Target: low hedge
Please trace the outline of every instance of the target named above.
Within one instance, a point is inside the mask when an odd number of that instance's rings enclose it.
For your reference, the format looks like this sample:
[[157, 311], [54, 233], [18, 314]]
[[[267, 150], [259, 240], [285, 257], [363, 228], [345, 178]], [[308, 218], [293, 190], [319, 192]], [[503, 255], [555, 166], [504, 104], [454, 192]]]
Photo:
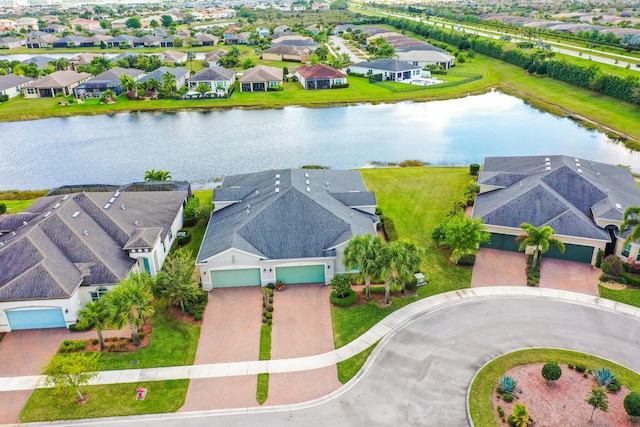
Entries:
[[338, 297], [335, 292], [331, 292], [330, 297], [332, 304], [343, 307], [349, 306], [355, 303], [357, 299], [357, 294], [354, 289], [350, 289], [348, 295], [342, 298]]
[[381, 226], [383, 232], [387, 241], [389, 242], [398, 241], [398, 234], [394, 223], [391, 218], [384, 215], [380, 215], [379, 218], [380, 218]]
[[85, 349], [87, 345], [87, 340], [66, 340], [62, 342], [59, 348], [59, 353], [67, 353], [76, 351], [80, 351]]
[[177, 240], [177, 245], [180, 247], [184, 246], [190, 242], [192, 238], [191, 232], [187, 229], [183, 229], [178, 232], [180, 233], [186, 233], [182, 236], [178, 236], [176, 240]]

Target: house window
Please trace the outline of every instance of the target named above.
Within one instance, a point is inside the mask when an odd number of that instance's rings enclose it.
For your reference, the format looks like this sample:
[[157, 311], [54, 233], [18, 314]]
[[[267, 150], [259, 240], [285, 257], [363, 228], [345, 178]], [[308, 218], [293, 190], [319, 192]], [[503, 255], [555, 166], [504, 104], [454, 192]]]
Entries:
[[624, 249], [621, 254], [623, 255], [621, 256], [627, 257], [629, 256], [631, 248], [631, 243], [624, 248]]
[[235, 255], [232, 255], [231, 258], [231, 263], [234, 264], [236, 263]]
[[173, 236], [172, 229], [169, 229], [168, 233], [169, 241], [173, 240]]
[[90, 295], [92, 302], [95, 301], [100, 300], [104, 294], [105, 294], [109, 291], [106, 288], [102, 287], [100, 288], [99, 288], [94, 292], [90, 292]]

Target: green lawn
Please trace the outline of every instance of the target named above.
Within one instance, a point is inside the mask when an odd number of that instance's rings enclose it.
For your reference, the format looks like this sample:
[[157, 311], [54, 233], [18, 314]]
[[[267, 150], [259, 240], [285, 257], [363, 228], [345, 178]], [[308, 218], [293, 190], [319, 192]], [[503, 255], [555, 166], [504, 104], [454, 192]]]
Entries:
[[19, 213], [26, 210], [36, 199], [31, 199], [27, 200], [0, 200], [0, 203], [4, 203], [7, 209], [5, 213], [12, 214]]
[[339, 381], [343, 384], [345, 384], [355, 376], [364, 364], [375, 347], [376, 347], [377, 343], [376, 343], [364, 351], [344, 361], [337, 364], [338, 376]]
[[[519, 351], [502, 356], [486, 365], [478, 374], [471, 387], [469, 409], [475, 425], [480, 427], [498, 427], [504, 425], [497, 421], [493, 413], [492, 400], [493, 389], [497, 381], [509, 369], [515, 366], [533, 363], [554, 361], [562, 365], [582, 363], [590, 370], [602, 368], [609, 368], [625, 387], [633, 391], [640, 391], [640, 375], [631, 370], [601, 358], [578, 352], [554, 349], [533, 349]], [[569, 369], [564, 365], [562, 369]]]
[[[448, 260], [448, 252], [438, 249], [432, 242], [430, 236], [433, 229], [443, 221], [452, 207], [454, 201], [461, 196], [471, 178], [468, 174], [468, 168], [421, 167], [423, 168], [393, 168], [365, 169], [361, 171], [369, 190], [375, 191], [378, 203], [384, 215], [391, 217], [395, 222], [400, 238], [412, 240], [425, 251], [421, 268], [430, 281], [428, 285], [419, 288], [418, 295], [392, 299], [392, 305], [383, 309], [375, 301], [348, 308], [332, 307], [332, 315], [334, 334], [334, 341], [336, 348], [342, 347], [355, 339], [389, 314], [419, 299], [447, 291], [470, 287], [472, 269], [451, 265]], [[357, 372], [367, 358], [366, 356], [353, 358], [339, 366], [340, 380], [346, 382]]]
[[601, 297], [631, 305], [636, 307], [640, 307], [640, 290], [636, 289], [631, 289], [613, 290], [599, 284], [599, 292]]
[[[83, 391], [89, 394], [90, 398], [86, 404], [79, 405], [74, 402], [75, 394], [59, 396], [54, 389], [36, 389], [20, 414], [21, 422], [33, 422], [119, 416], [175, 412], [184, 404], [189, 383], [189, 380], [171, 380], [169, 381], [132, 383], [122, 384], [81, 387]], [[146, 400], [135, 400], [137, 387], [144, 387], [148, 389]]]
[[[103, 353], [99, 360], [100, 370], [136, 369], [169, 366], [179, 366], [193, 364], [195, 357], [200, 331], [200, 326], [190, 324], [168, 317], [165, 313], [165, 305], [156, 303], [156, 312], [150, 320], [153, 326], [152, 336], [148, 346], [138, 351], [121, 353], [115, 352]], [[137, 361], [135, 365], [131, 365], [133, 361]]]

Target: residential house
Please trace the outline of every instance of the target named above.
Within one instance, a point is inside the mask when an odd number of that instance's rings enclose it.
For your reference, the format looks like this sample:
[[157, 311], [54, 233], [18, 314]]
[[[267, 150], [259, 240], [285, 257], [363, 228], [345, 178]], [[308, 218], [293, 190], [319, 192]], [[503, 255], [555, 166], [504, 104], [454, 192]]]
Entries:
[[326, 11], [330, 10], [330, 4], [328, 3], [318, 3], [314, 2], [312, 5], [312, 10], [317, 11]]
[[314, 46], [316, 47], [320, 45], [315, 42], [312, 38], [307, 36], [293, 35], [285, 35], [281, 36], [272, 38], [272, 45], [275, 45], [285, 43], [290, 45], [305, 46], [309, 47]]
[[214, 193], [215, 210], [208, 225], [196, 262], [204, 289], [244, 286], [262, 286], [279, 281], [289, 284], [329, 283], [334, 274], [346, 272], [343, 263], [344, 251], [350, 239], [359, 235], [375, 235], [378, 219], [374, 212], [377, 204], [374, 192], [368, 191], [359, 171], [286, 169], [246, 174], [225, 177], [221, 185]]
[[23, 87], [23, 93], [26, 98], [34, 98], [55, 97], [58, 93], [62, 93], [65, 97], [72, 94], [75, 87], [92, 77], [91, 73], [80, 73], [70, 70], [57, 71], [29, 83]]
[[348, 30], [352, 31], [359, 28], [359, 26], [358, 25], [350, 24], [346, 24], [342, 25], [336, 25], [333, 29], [333, 35], [340, 36], [342, 36], [345, 32], [349, 32]]
[[256, 33], [257, 33], [259, 37], [264, 38], [264, 37], [268, 37], [271, 33], [270, 29], [266, 27], [258, 26], [256, 29]]
[[312, 53], [315, 52], [313, 48], [301, 46], [303, 47], [283, 44], [279, 44], [262, 51], [262, 60], [283, 61], [308, 62]]
[[99, 21], [82, 18], [77, 18], [70, 21], [70, 25], [75, 29], [78, 25], [85, 31], [98, 31], [102, 29]]
[[217, 50], [205, 53], [205, 61], [209, 63], [209, 66], [216, 66], [220, 65], [219, 62], [220, 58], [225, 55], [228, 51], [224, 49], [217, 49]]
[[120, 18], [122, 19], [118, 19], [111, 21], [111, 27], [112, 29], [121, 30], [127, 30], [126, 23], [126, 21], [130, 18]]
[[347, 80], [347, 76], [340, 71], [336, 69], [323, 64], [315, 64], [317, 65], [303, 66], [299, 67], [295, 70], [295, 74], [303, 88], [307, 90], [326, 89], [337, 87], [344, 87], [348, 84]]
[[61, 34], [68, 30], [70, 28], [68, 27], [63, 25], [57, 24], [51, 24], [44, 28], [41, 28], [40, 31], [51, 34]]
[[81, 42], [80, 47], [86, 47], [90, 48], [92, 47], [96, 47], [107, 46], [107, 42], [114, 38], [114, 37], [100, 34], [96, 34], [92, 36], [85, 39], [85, 41]]
[[157, 25], [158, 26], [162, 25], [162, 20], [161, 16], [157, 15], [152, 15], [140, 18], [140, 21], [142, 28], [148, 28], [152, 27], [152, 21], [155, 21]]
[[624, 212], [627, 207], [640, 205], [640, 190], [628, 168], [560, 155], [545, 156], [495, 157], [485, 158], [484, 165], [478, 179], [481, 190], [476, 199], [472, 214], [473, 218], [481, 218], [486, 228], [491, 234], [490, 242], [482, 245], [491, 248], [517, 252], [519, 244], [514, 240], [524, 232], [519, 228], [522, 223], [529, 223], [536, 227], [551, 226], [555, 231], [554, 236], [565, 244], [565, 252], [561, 253], [553, 246], [544, 256], [554, 258], [594, 264], [599, 249], [606, 255], [614, 254], [626, 258], [639, 259], [640, 242], [634, 242], [629, 245], [624, 244], [627, 234], [620, 232]]
[[83, 65], [87, 65], [91, 63], [94, 58], [101, 57], [106, 57], [102, 54], [94, 53], [83, 53], [76, 56], [69, 58], [70, 63], [73, 70], [77, 70], [78, 66]]
[[30, 17], [23, 17], [16, 20], [14, 24], [14, 29], [19, 32], [23, 29], [27, 31], [39, 31], [38, 19]]
[[74, 90], [75, 97], [91, 97], [98, 98], [102, 96], [106, 90], [112, 90], [117, 97], [125, 91], [121, 84], [121, 76], [126, 75], [132, 77], [136, 81], [144, 75], [144, 71], [136, 69], [116, 67], [102, 73], [79, 85]]
[[163, 66], [145, 75], [138, 80], [139, 83], [143, 83], [151, 79], [154, 79], [162, 83], [164, 80], [163, 76], [167, 73], [172, 73], [175, 77], [176, 89], [179, 89], [185, 85], [191, 73], [190, 71], [184, 68], [180, 67], [173, 67]]
[[170, 47], [176, 47], [176, 39], [178, 39], [183, 42], [186, 37], [181, 35], [169, 35], [161, 40], [160, 43], [160, 47], [165, 47], [163, 48]]
[[40, 36], [32, 39], [27, 40], [26, 43], [27, 48], [45, 48], [52, 47], [52, 44], [58, 40], [60, 40], [56, 37], [51, 35]]
[[20, 63], [28, 65], [34, 63], [37, 67], [37, 68], [41, 70], [49, 66], [49, 63], [53, 61], [57, 61], [57, 59], [55, 58], [41, 55], [37, 55], [37, 56], [32, 57], [25, 60]]
[[34, 78], [22, 76], [20, 76], [13, 74], [9, 74], [5, 75], [0, 75], [0, 96], [8, 96], [9, 98], [13, 98], [21, 94], [23, 87], [30, 82], [34, 81]]
[[196, 45], [201, 46], [214, 46], [218, 43], [219, 39], [218, 37], [210, 34], [203, 33], [196, 37]]
[[274, 28], [274, 34], [282, 34], [289, 33], [291, 32], [291, 28], [289, 26], [285, 25], [281, 25], [279, 26]]
[[[148, 273], [154, 276], [159, 271], [183, 223], [183, 207], [191, 193], [189, 183], [164, 183], [140, 183], [124, 186], [61, 187], [36, 201], [23, 213], [0, 216], [0, 326], [0, 331], [7, 332], [15, 330], [66, 327], [77, 322], [79, 310], [88, 302], [98, 299], [131, 273]], [[155, 191], [164, 188], [175, 191]]]
[[180, 63], [186, 63], [188, 58], [187, 52], [182, 52], [170, 50], [166, 50], [159, 55], [163, 62], [171, 64]]
[[81, 36], [77, 36], [73, 35], [58, 39], [52, 43], [52, 48], [73, 48], [80, 47], [82, 43], [86, 41], [87, 37]]
[[132, 48], [134, 41], [138, 38], [133, 36], [127, 35], [119, 35], [106, 42], [107, 46], [113, 48], [117, 47], [126, 48]]
[[235, 71], [226, 69], [222, 67], [208, 67], [210, 68], [205, 68], [195, 73], [192, 77], [188, 79], [188, 85], [190, 92], [196, 92], [196, 89], [199, 85], [204, 84], [210, 88], [212, 92], [214, 91], [218, 92], [221, 91], [225, 94], [228, 94], [235, 83], [236, 79], [236, 75]]
[[378, 59], [368, 62], [361, 62], [354, 65], [350, 66], [349, 71], [360, 74], [367, 75], [381, 75], [383, 81], [396, 81], [411, 80], [415, 78], [419, 78], [421, 74], [421, 67], [413, 65], [403, 61], [394, 59], [386, 59]]
[[311, 34], [315, 35], [319, 34], [322, 30], [318, 25], [314, 24], [306, 27], [305, 26], [305, 30], [306, 30], [312, 33]]
[[241, 92], [266, 92], [270, 88], [282, 86], [283, 82], [283, 70], [279, 68], [261, 65], [245, 70], [240, 80], [240, 88]]
[[396, 57], [401, 60], [423, 68], [430, 65], [439, 65], [448, 70], [455, 65], [455, 57], [451, 55], [446, 51], [430, 45], [424, 45], [417, 48], [403, 49], [396, 49]]
[[240, 33], [237, 33], [233, 35], [229, 38], [225, 39], [225, 43], [227, 44], [238, 45], [244, 45], [248, 44], [252, 34], [249, 32], [244, 32]]
[[21, 47], [26, 45], [26, 40], [22, 38], [10, 37], [0, 37], [0, 49], [12, 49]]
[[225, 42], [225, 43], [232, 38], [235, 33], [241, 30], [242, 29], [234, 26], [229, 26], [223, 33], [223, 39]]
[[10, 19], [2, 18], [0, 18], [0, 31], [7, 32], [11, 31], [13, 30], [15, 25], [15, 21]]
[[158, 36], [148, 35], [143, 36], [133, 40], [133, 47], [159, 47], [162, 37]]

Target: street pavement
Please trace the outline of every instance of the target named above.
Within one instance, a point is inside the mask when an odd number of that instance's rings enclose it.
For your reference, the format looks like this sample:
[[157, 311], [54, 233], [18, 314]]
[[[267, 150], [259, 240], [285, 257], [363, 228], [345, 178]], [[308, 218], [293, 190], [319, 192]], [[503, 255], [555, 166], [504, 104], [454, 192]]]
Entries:
[[551, 347], [568, 349], [595, 354], [640, 372], [640, 359], [636, 356], [640, 348], [640, 310], [595, 297], [560, 291], [519, 288], [498, 288], [502, 296], [491, 296], [485, 287], [476, 297], [456, 298], [454, 293], [450, 293], [450, 302], [413, 315], [405, 322], [392, 329], [376, 348], [360, 373], [349, 383], [337, 391], [314, 401], [300, 404], [271, 407], [99, 419], [60, 423], [47, 423], [42, 425], [73, 425], [202, 426], [280, 426], [284, 425], [307, 426], [464, 426], [469, 425], [466, 409], [467, 390], [474, 375], [485, 363], [503, 354], [524, 348]]

